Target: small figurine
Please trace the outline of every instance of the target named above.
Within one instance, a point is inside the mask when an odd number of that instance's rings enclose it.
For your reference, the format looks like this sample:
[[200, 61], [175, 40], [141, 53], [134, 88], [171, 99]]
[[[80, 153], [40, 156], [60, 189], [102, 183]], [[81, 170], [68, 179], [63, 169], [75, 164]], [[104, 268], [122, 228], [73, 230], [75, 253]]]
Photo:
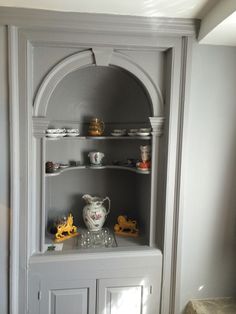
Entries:
[[137, 237], [139, 232], [139, 231], [137, 228], [137, 222], [136, 220], [128, 219], [127, 216], [120, 215], [117, 220], [119, 224], [115, 224], [114, 229], [115, 233], [118, 235], [134, 237]]
[[141, 154], [141, 160], [143, 161], [138, 162], [136, 165], [139, 170], [143, 170], [145, 171], [150, 170], [151, 166], [151, 149], [150, 145], [142, 146], [141, 144], [140, 148]]
[[73, 225], [73, 217], [71, 213], [67, 218], [65, 223], [57, 225], [57, 231], [55, 235], [55, 242], [61, 242], [65, 240], [76, 236], [80, 234], [77, 231], [77, 227]]

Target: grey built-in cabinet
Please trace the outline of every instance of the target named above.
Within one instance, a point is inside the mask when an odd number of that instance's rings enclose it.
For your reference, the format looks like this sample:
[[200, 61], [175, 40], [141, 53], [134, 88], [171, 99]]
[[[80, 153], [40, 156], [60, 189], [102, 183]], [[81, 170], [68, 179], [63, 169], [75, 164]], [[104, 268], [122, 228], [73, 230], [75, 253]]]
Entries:
[[[184, 103], [190, 43], [189, 39], [194, 33], [194, 24], [190, 21], [176, 21], [164, 20], [160, 23], [144, 19], [80, 14], [75, 15], [40, 13], [33, 11], [29, 25], [24, 24], [24, 10], [21, 19], [9, 25], [10, 89], [12, 108], [12, 144], [15, 148], [12, 158], [13, 205], [15, 224], [13, 239], [12, 275], [17, 274], [12, 285], [12, 300], [20, 313], [41, 314], [147, 314], [170, 313], [175, 277], [178, 216], [176, 198], [178, 186], [179, 157], [181, 145], [182, 115]], [[46, 251], [52, 240], [49, 230], [50, 221], [71, 212], [74, 217], [74, 223], [81, 228], [85, 228], [82, 216], [82, 209], [85, 204], [82, 198], [83, 194], [107, 196], [111, 199], [111, 211], [104, 225], [112, 230], [119, 214], [124, 214], [138, 221], [140, 236], [136, 238], [116, 238], [117, 247], [89, 249], [78, 248], [76, 237], [71, 241], [65, 242], [61, 251]], [[113, 163], [129, 158], [140, 159], [140, 145], [150, 145], [152, 149], [151, 171], [142, 173], [133, 168], [123, 167]], [[110, 134], [114, 128], [143, 128], [152, 128], [151, 136], [113, 138]], [[47, 138], [46, 131], [49, 127], [64, 128], [80, 128], [80, 137]], [[92, 117], [100, 117], [105, 123], [105, 135], [94, 139], [87, 136], [89, 122]], [[104, 152], [104, 168], [94, 169], [89, 166], [88, 153], [93, 150]], [[75, 166], [53, 173], [45, 173], [46, 161], [63, 162], [76, 162]]]

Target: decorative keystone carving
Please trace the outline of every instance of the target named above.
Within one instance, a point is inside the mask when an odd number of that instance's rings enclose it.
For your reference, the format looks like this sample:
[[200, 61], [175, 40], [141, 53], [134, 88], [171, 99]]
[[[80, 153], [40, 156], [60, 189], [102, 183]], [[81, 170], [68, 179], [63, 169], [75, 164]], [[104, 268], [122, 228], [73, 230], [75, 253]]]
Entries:
[[164, 122], [165, 118], [163, 117], [149, 117], [153, 132], [151, 133], [154, 135], [161, 136], [163, 134], [163, 130]]
[[109, 66], [111, 58], [113, 51], [113, 49], [109, 48], [94, 48], [92, 49], [95, 59], [95, 61], [96, 65], [101, 66]]
[[45, 136], [45, 132], [48, 127], [49, 123], [49, 121], [42, 117], [33, 117], [33, 135], [36, 137], [43, 137]]

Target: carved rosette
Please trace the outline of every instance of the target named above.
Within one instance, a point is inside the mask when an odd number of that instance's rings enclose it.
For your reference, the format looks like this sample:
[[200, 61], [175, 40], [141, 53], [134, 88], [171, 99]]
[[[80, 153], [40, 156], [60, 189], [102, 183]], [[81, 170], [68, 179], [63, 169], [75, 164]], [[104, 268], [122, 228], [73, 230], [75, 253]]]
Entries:
[[161, 136], [163, 133], [164, 123], [165, 119], [166, 118], [158, 116], [160, 117], [149, 117], [152, 128], [152, 134], [156, 136]]

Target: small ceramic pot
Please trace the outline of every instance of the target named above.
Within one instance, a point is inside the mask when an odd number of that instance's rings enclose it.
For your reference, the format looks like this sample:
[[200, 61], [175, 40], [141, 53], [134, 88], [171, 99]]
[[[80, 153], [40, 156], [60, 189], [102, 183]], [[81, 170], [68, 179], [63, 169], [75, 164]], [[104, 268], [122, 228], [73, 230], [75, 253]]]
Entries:
[[88, 156], [90, 159], [91, 166], [92, 165], [101, 165], [102, 161], [102, 160], [104, 157], [105, 156], [104, 153], [100, 152], [90, 152], [88, 155]]
[[88, 134], [91, 136], [101, 136], [104, 132], [105, 127], [104, 123], [101, 119], [97, 118], [92, 118], [94, 119], [91, 119], [88, 131]]

